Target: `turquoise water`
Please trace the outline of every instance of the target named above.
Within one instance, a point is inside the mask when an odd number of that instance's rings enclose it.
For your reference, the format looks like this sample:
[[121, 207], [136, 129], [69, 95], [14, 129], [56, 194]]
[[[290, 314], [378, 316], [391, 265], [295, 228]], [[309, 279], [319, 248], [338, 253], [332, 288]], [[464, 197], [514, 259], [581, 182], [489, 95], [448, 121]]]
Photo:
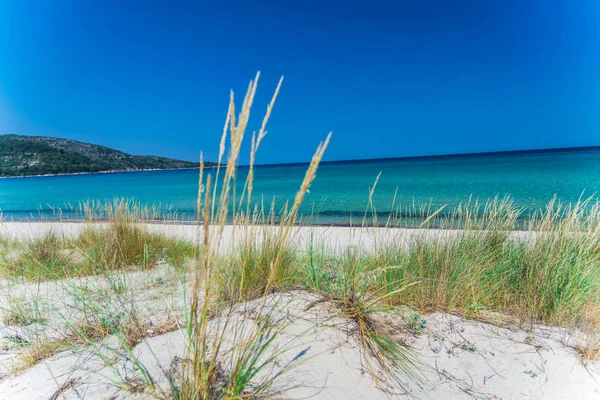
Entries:
[[[556, 194], [562, 201], [574, 202], [585, 192], [586, 197], [600, 190], [600, 148], [591, 149], [554, 151], [531, 153], [506, 153], [502, 154], [326, 163], [322, 165], [301, 209], [301, 215], [314, 215], [313, 221], [322, 224], [344, 224], [362, 219], [368, 199], [369, 189], [381, 173], [374, 196], [374, 204], [378, 214], [395, 211], [393, 203], [396, 192], [396, 206], [431, 202], [434, 209], [446, 204], [451, 207], [468, 200], [471, 195], [483, 200], [497, 196], [511, 195], [517, 205], [525, 207], [541, 207]], [[179, 170], [43, 177], [0, 179], [0, 207], [4, 219], [35, 219], [56, 217], [53, 208], [68, 210], [69, 206], [87, 200], [109, 200], [116, 197], [132, 197], [145, 204], [160, 204], [162, 208], [168, 205], [178, 212], [181, 218], [192, 219], [196, 202], [198, 170]], [[257, 167], [253, 199], [270, 204], [273, 198], [279, 206], [293, 198], [306, 170], [307, 165], [278, 165]], [[242, 182], [247, 169], [241, 168], [238, 180]]]

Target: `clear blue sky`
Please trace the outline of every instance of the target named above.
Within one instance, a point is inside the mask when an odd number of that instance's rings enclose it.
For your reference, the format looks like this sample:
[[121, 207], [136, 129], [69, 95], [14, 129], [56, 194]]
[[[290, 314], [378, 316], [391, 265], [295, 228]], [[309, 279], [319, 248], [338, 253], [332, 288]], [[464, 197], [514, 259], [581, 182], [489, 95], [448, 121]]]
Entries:
[[254, 113], [255, 127], [281, 74], [286, 77], [259, 159], [263, 163], [306, 161], [329, 131], [334, 133], [326, 158], [332, 160], [594, 145], [600, 145], [600, 3], [596, 0], [414, 1], [366, 2], [334, 1], [268, 2], [231, 0], [227, 2], [171, 1], [1, 0], [0, 5], [0, 133], [58, 136], [101, 144], [136, 154], [152, 154], [196, 160], [201, 149], [210, 160], [216, 157], [230, 87], [241, 97], [249, 81], [258, 69], [263, 72]]

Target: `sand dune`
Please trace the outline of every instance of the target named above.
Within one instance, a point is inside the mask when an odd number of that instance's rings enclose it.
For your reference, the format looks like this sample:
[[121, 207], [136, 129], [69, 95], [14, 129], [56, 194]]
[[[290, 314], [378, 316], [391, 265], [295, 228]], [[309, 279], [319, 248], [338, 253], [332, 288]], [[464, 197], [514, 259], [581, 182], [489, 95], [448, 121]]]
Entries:
[[[410, 377], [400, 370], [389, 371], [372, 358], [360, 343], [354, 321], [346, 318], [329, 302], [312, 293], [297, 291], [273, 294], [268, 297], [236, 305], [229, 316], [225, 348], [233, 348], [236, 340], [255, 329], [261, 315], [269, 315], [280, 331], [265, 357], [272, 357], [278, 361], [254, 379], [260, 380], [284, 370], [275, 388], [277, 396], [286, 398], [345, 399], [409, 398], [424, 399], [589, 399], [600, 398], [600, 363], [582, 360], [578, 349], [587, 338], [579, 332], [528, 323], [499, 314], [480, 312], [477, 321], [442, 312], [422, 315], [423, 325], [416, 331], [409, 321], [415, 313], [409, 309], [394, 313], [380, 313], [375, 316], [410, 353], [415, 362], [415, 377]], [[187, 337], [185, 330], [183, 289], [190, 290], [168, 265], [164, 264], [152, 270], [114, 274], [113, 278], [89, 277], [39, 283], [0, 280], [0, 321], [4, 321], [8, 306], [14, 298], [35, 300], [42, 311], [45, 322], [16, 326], [0, 322], [0, 398], [8, 400], [35, 399], [133, 399], [154, 398], [142, 381], [139, 368], [114, 336], [109, 335], [95, 343], [75, 343], [29, 368], [18, 369], [25, 350], [21, 344], [42, 337], [50, 341], [68, 337], [69, 322], [84, 317], [78, 309], [76, 296], [70, 288], [81, 287], [100, 296], [99, 303], [109, 311], [122, 313], [135, 312], [145, 323], [147, 337], [133, 348], [133, 353], [155, 385], [155, 395], [170, 395], [169, 372], [173, 365], [186, 359]], [[334, 250], [355, 246], [368, 250], [384, 239], [408, 246], [416, 237], [454, 235], [457, 231], [389, 229], [318, 228], [296, 228], [296, 242], [301, 248], [310, 240], [318, 240]], [[0, 223], [0, 235], [23, 239], [32, 238], [50, 231], [74, 237], [85, 225], [78, 223], [6, 223]], [[190, 240], [196, 237], [196, 227], [187, 225], [149, 224], [147, 228]], [[127, 302], [116, 301], [110, 287], [114, 282], [119, 279], [126, 283]], [[224, 246], [231, 245], [231, 227], [225, 227]], [[222, 317], [209, 321], [212, 327], [224, 326], [226, 320]], [[532, 233], [513, 232], [514, 240], [525, 240]], [[130, 382], [126, 387], [114, 382]]]

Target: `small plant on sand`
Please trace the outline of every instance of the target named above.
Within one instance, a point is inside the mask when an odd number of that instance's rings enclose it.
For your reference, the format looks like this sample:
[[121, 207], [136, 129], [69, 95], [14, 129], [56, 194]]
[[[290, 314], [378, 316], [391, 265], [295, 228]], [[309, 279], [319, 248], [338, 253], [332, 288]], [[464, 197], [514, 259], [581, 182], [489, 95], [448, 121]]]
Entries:
[[18, 372], [28, 369], [42, 361], [51, 357], [67, 347], [65, 343], [58, 341], [37, 341], [28, 345], [18, 360], [14, 370]]
[[[234, 301], [251, 300], [264, 295], [268, 285], [272, 288], [276, 286], [282, 287], [287, 284], [293, 267], [298, 258], [297, 251], [291, 244], [283, 243], [275, 229], [271, 224], [271, 230], [265, 227], [258, 227], [255, 234], [254, 229], [250, 230], [244, 235], [243, 242], [236, 248], [233, 259], [228, 260], [221, 272], [224, 286], [220, 290], [224, 299]], [[271, 276], [273, 264], [279, 257], [279, 266], [275, 275]]]
[[148, 336], [149, 324], [139, 316], [134, 299], [128, 289], [129, 285], [124, 274], [106, 274], [99, 283], [98, 288], [88, 286], [76, 287], [65, 283], [65, 290], [72, 295], [75, 301], [68, 307], [82, 317], [75, 321], [64, 316], [65, 322], [68, 328], [68, 336], [73, 340], [85, 344], [90, 344], [110, 335], [115, 335], [119, 341], [131, 348]]
[[588, 336], [583, 344], [576, 347], [584, 361], [585, 360], [600, 360], [600, 333], [598, 332], [598, 328], [592, 328], [587, 331], [589, 331]]
[[84, 344], [88, 344], [100, 340], [114, 332], [118, 332], [124, 318], [126, 314], [122, 313], [109, 314], [100, 310], [93, 310], [89, 314], [77, 322], [71, 325], [69, 334], [72, 339]]
[[[366, 353], [365, 364], [375, 379], [379, 379], [376, 370], [382, 370], [390, 378], [402, 384], [403, 377], [407, 377], [418, 383], [423, 381], [423, 377], [419, 371], [418, 362], [406, 347], [396, 341], [392, 333], [374, 316], [378, 313], [391, 312], [390, 307], [378, 307], [382, 299], [367, 297], [355, 294], [342, 298], [330, 298], [329, 301], [335, 305], [343, 316], [353, 322], [361, 344]], [[375, 368], [372, 361], [377, 362], [379, 369]]]
[[18, 248], [16, 258], [5, 261], [3, 269], [7, 275], [12, 276], [21, 277], [31, 280], [38, 280], [59, 279], [78, 270], [79, 267], [71, 257], [67, 248], [66, 241], [63, 237], [54, 232], [50, 231], [40, 236], [22, 243], [22, 248]]
[[[180, 265], [187, 258], [193, 256], [193, 245], [180, 239], [170, 237], [163, 234], [150, 232], [147, 226], [140, 224], [139, 220], [145, 215], [144, 208], [129, 200], [116, 199], [111, 203], [101, 204], [93, 203], [84, 207], [85, 212], [89, 219], [89, 223], [74, 243], [74, 247], [84, 254], [86, 270], [90, 273], [110, 270], [130, 268], [138, 268], [149, 269], [161, 262], [168, 262], [173, 265]], [[105, 216], [109, 220], [104, 224], [96, 224], [92, 218], [98, 215]]]
[[[364, 352], [364, 364], [376, 380], [381, 378], [375, 370], [384, 371], [387, 377], [401, 384], [404, 377], [419, 383], [423, 381], [423, 377], [419, 370], [417, 360], [413, 357], [408, 349], [396, 340], [392, 331], [376, 316], [394, 311], [394, 307], [387, 305], [387, 299], [396, 296], [413, 285], [402, 282], [392, 282], [386, 287], [378, 286], [382, 275], [386, 274], [388, 268], [374, 267], [364, 260], [368, 260], [356, 251], [347, 251], [334, 262], [339, 271], [338, 278], [333, 282], [322, 285], [320, 289], [326, 289], [322, 294], [321, 302], [328, 302], [334, 305], [341, 315], [351, 321], [353, 325], [350, 329], [356, 334]], [[384, 289], [395, 288], [389, 291]]]
[[411, 313], [407, 324], [409, 328], [415, 332], [415, 334], [420, 335], [427, 326], [427, 321], [424, 317], [419, 314], [415, 312]]
[[11, 298], [7, 307], [0, 308], [2, 312], [2, 322], [8, 326], [27, 326], [36, 323], [43, 323], [44, 320], [40, 311], [39, 303], [37, 301], [29, 302], [20, 298]]

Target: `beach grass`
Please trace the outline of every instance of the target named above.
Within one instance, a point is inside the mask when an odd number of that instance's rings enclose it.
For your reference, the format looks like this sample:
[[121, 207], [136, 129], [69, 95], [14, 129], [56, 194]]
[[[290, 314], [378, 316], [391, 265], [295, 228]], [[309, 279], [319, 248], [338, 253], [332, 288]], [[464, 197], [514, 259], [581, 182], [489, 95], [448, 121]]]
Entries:
[[98, 270], [103, 271], [113, 269], [121, 269], [135, 267], [145, 269], [152, 268], [160, 262], [167, 262], [178, 267], [188, 258], [192, 257], [194, 249], [192, 244], [179, 239], [175, 239], [160, 233], [151, 233], [144, 225], [130, 221], [117, 218], [108, 221], [107, 227], [88, 227], [81, 233], [73, 244], [73, 247], [83, 254], [85, 270], [91, 272]]
[[[71, 277], [104, 274], [110, 271], [133, 269], [137, 270], [153, 268], [160, 263], [168, 263], [175, 266], [182, 266], [186, 260], [193, 256], [194, 248], [193, 243], [181, 239], [173, 238], [159, 232], [150, 232], [146, 225], [139, 223], [145, 215], [145, 209], [129, 199], [116, 199], [99, 206], [101, 211], [108, 218], [99, 223], [93, 218], [98, 211], [90, 212], [90, 218], [81, 232], [75, 237], [69, 237], [50, 231], [19, 243], [11, 241], [2, 245], [3, 250], [0, 262], [0, 275], [7, 277], [21, 277], [28, 280], [62, 279]], [[104, 213], [108, 208], [111, 213]]]

